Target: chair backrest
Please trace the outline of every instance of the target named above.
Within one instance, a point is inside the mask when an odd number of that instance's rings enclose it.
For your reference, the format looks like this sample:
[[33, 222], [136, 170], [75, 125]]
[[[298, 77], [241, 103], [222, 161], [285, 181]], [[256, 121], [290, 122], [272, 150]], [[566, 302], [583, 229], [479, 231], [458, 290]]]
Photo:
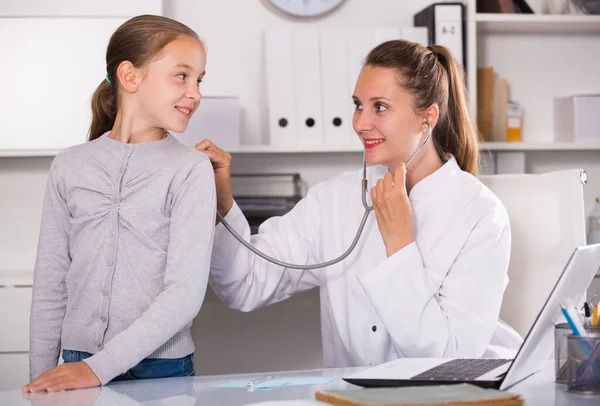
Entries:
[[500, 317], [524, 337], [531, 327], [574, 249], [578, 246], [585, 245], [585, 216], [583, 195], [584, 173], [580, 170], [565, 170], [539, 174], [497, 175], [482, 176], [481, 180], [498, 196], [505, 206], [509, 216], [512, 234], [511, 255], [508, 273], [510, 281], [504, 295]]

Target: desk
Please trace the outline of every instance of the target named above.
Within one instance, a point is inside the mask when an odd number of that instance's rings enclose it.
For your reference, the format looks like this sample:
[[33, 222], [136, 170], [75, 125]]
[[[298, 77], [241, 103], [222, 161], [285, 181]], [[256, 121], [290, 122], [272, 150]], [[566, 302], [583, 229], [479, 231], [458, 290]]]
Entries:
[[[34, 404], [58, 406], [83, 406], [87, 405], [104, 406], [122, 405], [126, 406], [153, 405], [170, 405], [185, 406], [200, 405], [231, 406], [257, 402], [278, 401], [282, 406], [286, 406], [285, 400], [306, 400], [302, 404], [321, 404], [314, 401], [314, 394], [317, 390], [325, 388], [350, 388], [354, 386], [339, 379], [327, 385], [286, 387], [265, 391], [248, 392], [242, 389], [226, 389], [214, 388], [217, 384], [233, 380], [251, 380], [262, 374], [244, 374], [242, 375], [227, 375], [186, 378], [177, 378], [118, 383], [99, 388], [50, 394], [40, 394], [42, 401], [31, 403], [23, 399], [20, 390], [0, 391], [0, 405], [22, 406]], [[508, 390], [523, 395], [527, 406], [599, 406], [600, 396], [579, 395], [566, 392], [565, 386], [554, 384], [554, 364], [550, 361], [544, 369]], [[362, 368], [348, 368], [346, 369], [328, 369], [279, 373], [280, 376], [324, 376], [341, 377]]]

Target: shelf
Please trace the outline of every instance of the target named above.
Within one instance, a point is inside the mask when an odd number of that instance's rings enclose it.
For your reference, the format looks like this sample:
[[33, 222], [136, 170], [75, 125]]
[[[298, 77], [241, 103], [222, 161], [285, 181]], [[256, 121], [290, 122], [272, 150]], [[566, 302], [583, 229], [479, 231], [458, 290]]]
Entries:
[[0, 270], [0, 288], [13, 287], [29, 287], [33, 285], [33, 271], [12, 271]]
[[[595, 151], [600, 151], [600, 142], [592, 143], [583, 143], [567, 142], [551, 143], [503, 142], [480, 143], [480, 150], [503, 152], [522, 151], [584, 151], [588, 150]], [[247, 145], [228, 150], [232, 154], [276, 154], [299, 153], [362, 153], [363, 149], [359, 146], [350, 145], [332, 146], [323, 145], [313, 146], [283, 146], [261, 145]]]
[[[297, 146], [275, 145], [242, 145], [235, 147], [224, 149], [228, 152], [234, 154], [270, 154], [317, 153], [349, 153], [362, 152], [362, 148], [360, 145], [348, 144], [346, 145], [315, 145]], [[0, 158], [5, 157], [51, 157], [57, 155], [61, 150], [0, 150]]]
[[488, 143], [482, 143], [480, 149], [485, 150], [501, 152], [502, 151], [513, 151], [517, 152], [530, 151], [600, 151], [600, 142], [589, 143], [573, 142], [555, 142], [541, 143], [519, 142], [492, 142]]
[[303, 146], [269, 145], [243, 145], [227, 150], [230, 154], [278, 154], [301, 153], [305, 153], [309, 154], [314, 153], [362, 153], [363, 149], [361, 145], [349, 144], [344, 144], [340, 145], [307, 145]]
[[[363, 149], [360, 145], [348, 144], [346, 145], [317, 145], [295, 146], [273, 145], [243, 145], [225, 150], [228, 152], [235, 155], [291, 154], [321, 154], [334, 153], [338, 154], [343, 153], [362, 153]], [[590, 143], [564, 142], [533, 143], [525, 142], [492, 142], [480, 144], [480, 149], [495, 152], [552, 151], [600, 151], [600, 142]], [[57, 154], [61, 150], [0, 150], [0, 157], [51, 157]]]
[[556, 34], [600, 34], [600, 15], [551, 15], [529, 14], [502, 14], [480, 13], [475, 15], [475, 19], [477, 26], [477, 31], [485, 33], [505, 33]]
[[51, 157], [57, 155], [62, 150], [0, 150], [0, 157]]

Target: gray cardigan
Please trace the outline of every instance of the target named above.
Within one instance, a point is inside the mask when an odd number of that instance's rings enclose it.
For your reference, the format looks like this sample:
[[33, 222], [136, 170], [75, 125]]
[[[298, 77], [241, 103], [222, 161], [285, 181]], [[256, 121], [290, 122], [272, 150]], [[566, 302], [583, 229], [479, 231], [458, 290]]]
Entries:
[[30, 334], [30, 375], [32, 379], [56, 365], [61, 349], [84, 351], [95, 354], [86, 361], [104, 385], [145, 358], [181, 358], [195, 351], [190, 330], [192, 320], [200, 309], [208, 281], [215, 220], [216, 200], [213, 169], [206, 155], [181, 144], [171, 135], [161, 140], [136, 144], [126, 144], [110, 138], [106, 134], [96, 140], [70, 148], [58, 155], [51, 165], [44, 204], [34, 279]]

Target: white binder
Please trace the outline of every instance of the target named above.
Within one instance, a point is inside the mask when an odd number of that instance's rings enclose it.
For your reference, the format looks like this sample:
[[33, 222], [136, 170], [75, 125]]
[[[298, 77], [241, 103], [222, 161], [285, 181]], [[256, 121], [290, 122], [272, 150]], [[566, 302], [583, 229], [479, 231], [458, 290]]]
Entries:
[[265, 64], [268, 104], [269, 142], [273, 145], [297, 145], [297, 126], [295, 100], [294, 71], [294, 66], [292, 52], [292, 31], [288, 29], [266, 30], [264, 34], [265, 42]]
[[297, 143], [301, 145], [321, 145], [323, 141], [323, 122], [321, 88], [321, 76], [319, 46], [319, 37], [317, 29], [299, 28], [292, 31], [292, 39], [294, 83], [294, 91], [296, 106]]
[[362, 28], [347, 29], [347, 46], [348, 68], [348, 87], [352, 90], [350, 90], [353, 94], [355, 88], [356, 82], [368, 53], [375, 45], [374, 29]]
[[374, 33], [375, 39], [374, 43], [373, 48], [382, 43], [391, 40], [401, 39], [401, 32], [400, 28], [394, 27], [379, 27], [381, 28], [376, 28]]
[[428, 31], [427, 27], [406, 27], [401, 29], [401, 37], [402, 39], [418, 43], [424, 46], [429, 46]]
[[382, 28], [360, 28], [348, 29], [347, 34], [348, 66], [349, 70], [349, 85], [353, 92], [357, 79], [363, 66], [365, 60], [369, 52], [378, 45], [388, 40], [400, 38], [400, 29], [392, 27], [384, 27]]
[[449, 49], [458, 63], [464, 66], [464, 61], [462, 21], [462, 9], [460, 5], [450, 5], [436, 4], [434, 8], [435, 32], [435, 44], [444, 46]]
[[[360, 28], [348, 29], [347, 34], [348, 66], [349, 72], [348, 78], [349, 82], [348, 87], [354, 92], [357, 80], [366, 58], [369, 52], [378, 45], [388, 40], [394, 39], [398, 39], [400, 35], [400, 29], [393, 27], [383, 27], [379, 28]], [[357, 136], [353, 135], [353, 144], [358, 146], [362, 145]]]
[[321, 83], [323, 111], [323, 118], [324, 140], [326, 144], [350, 144], [354, 136], [351, 123], [353, 107], [352, 98], [352, 90], [348, 85], [348, 53], [346, 45], [346, 34], [343, 29], [321, 29], [319, 33], [320, 41]]
[[86, 141], [91, 121], [90, 99], [93, 93], [106, 77], [105, 52], [110, 36], [125, 20], [124, 18], [0, 18], [0, 38], [3, 38], [0, 70], [0, 150], [60, 150]]

